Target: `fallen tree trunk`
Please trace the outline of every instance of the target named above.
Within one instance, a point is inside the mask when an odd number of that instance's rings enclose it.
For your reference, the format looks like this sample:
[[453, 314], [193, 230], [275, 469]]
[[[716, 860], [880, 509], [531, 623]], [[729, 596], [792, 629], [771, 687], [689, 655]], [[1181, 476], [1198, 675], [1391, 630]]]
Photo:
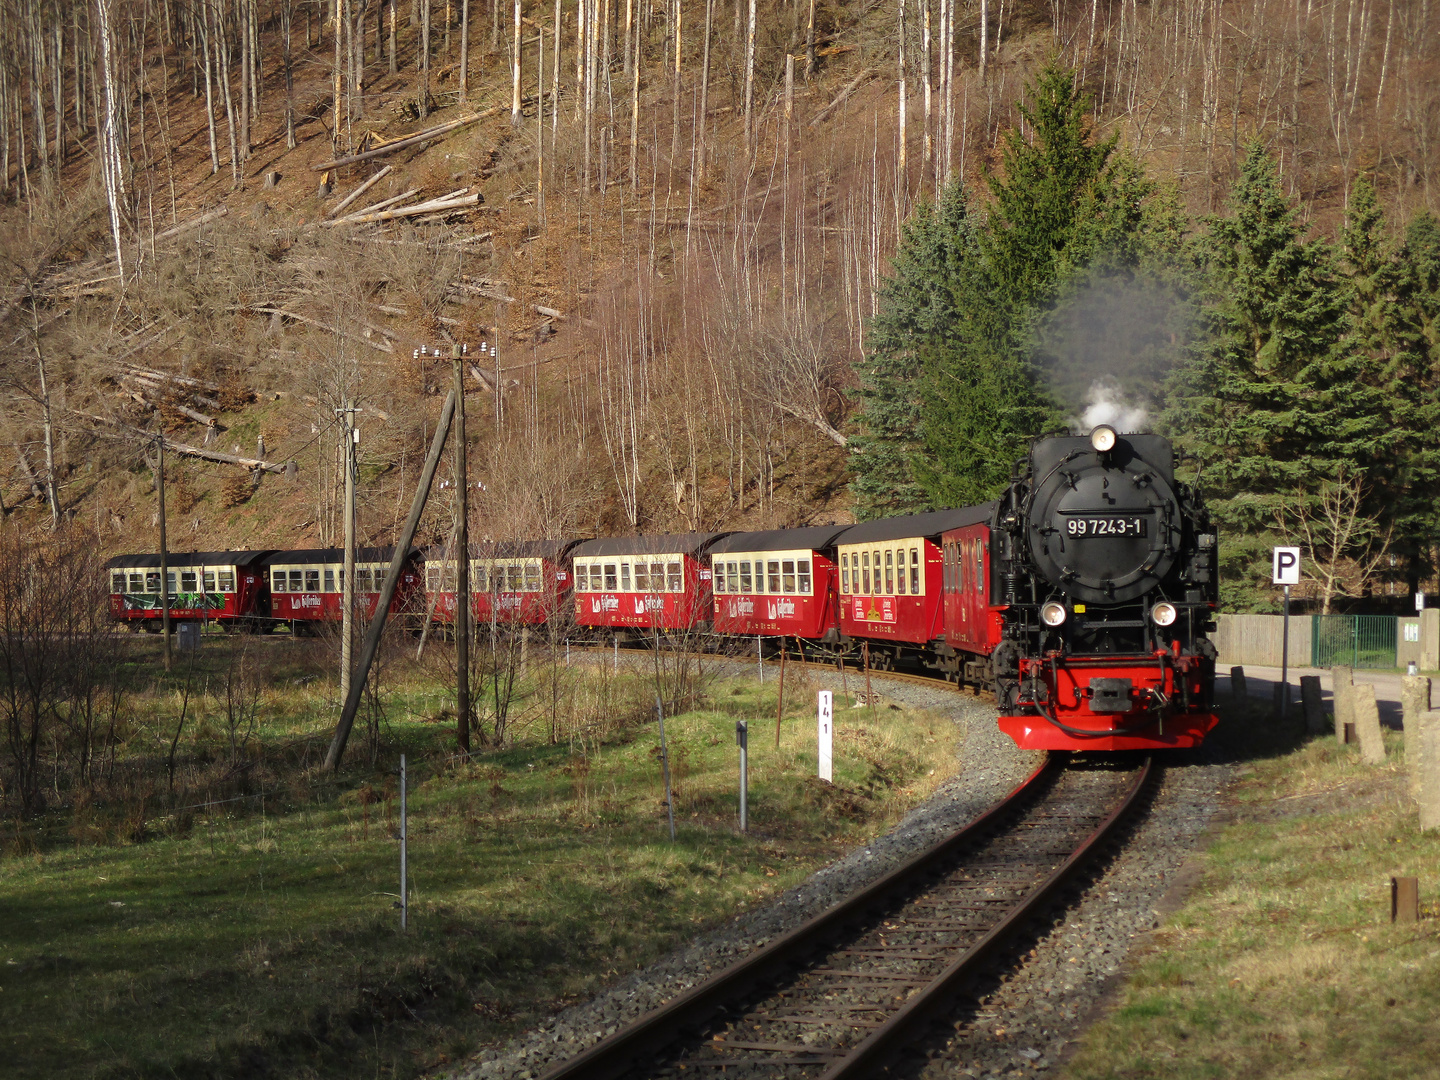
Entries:
[[477, 206], [481, 196], [477, 193], [465, 197], [447, 200], [427, 202], [384, 212], [355, 215], [324, 224], [331, 226], [347, 225], [386, 221], [449, 210]]
[[193, 217], [154, 236], [153, 241], [157, 242], [171, 238], [189, 230], [226, 216], [228, 212], [228, 207], [222, 206], [214, 210]]
[[[280, 474], [285, 472], [289, 463], [278, 463], [228, 454], [176, 442], [162, 436], [165, 448], [175, 452], [207, 460]], [[71, 414], [122, 429], [136, 436], [139, 440], [149, 442], [155, 440], [155, 434], [111, 418], [72, 409], [65, 409]]]
[[[326, 331], [338, 337], [347, 337], [339, 329], [308, 316], [288, 310], [268, 307], [241, 308], [255, 313], [277, 315], [293, 319]], [[372, 348], [385, 353], [393, 353], [393, 346], [382, 336], [379, 340], [361, 335], [353, 335], [353, 337]]]
[[312, 171], [322, 172], [341, 166], [388, 155], [427, 140], [447, 134], [480, 120], [497, 115], [507, 110], [509, 106], [496, 106], [396, 140], [370, 150], [330, 160], [312, 166]]
[[809, 121], [807, 126], [813, 127], [825, 120], [848, 99], [849, 95], [865, 81], [875, 76], [877, 72], [872, 68], [867, 68], [861, 72], [845, 86], [829, 104], [813, 117]]
[[380, 180], [392, 171], [392, 166], [386, 165], [380, 171], [360, 185], [356, 190], [324, 215], [327, 219], [336, 217], [342, 211], [348, 207]]

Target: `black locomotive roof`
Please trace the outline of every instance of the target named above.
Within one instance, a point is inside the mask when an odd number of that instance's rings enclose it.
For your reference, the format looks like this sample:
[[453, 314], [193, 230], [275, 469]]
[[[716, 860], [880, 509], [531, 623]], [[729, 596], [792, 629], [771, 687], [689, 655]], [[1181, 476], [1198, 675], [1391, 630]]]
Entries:
[[878, 542], [917, 537], [932, 537], [953, 529], [990, 521], [997, 503], [991, 502], [977, 506], [873, 520], [856, 525], [840, 534], [834, 541], [837, 546]]
[[829, 548], [837, 536], [854, 526], [842, 525], [828, 525], [764, 531], [732, 533], [709, 548], [712, 555], [721, 553], [796, 550], [804, 549], [821, 550]]
[[[270, 552], [263, 561], [265, 565], [288, 564], [321, 564], [342, 563], [346, 554], [343, 548], [317, 549], [278, 550]], [[393, 557], [394, 546], [385, 547], [360, 547], [356, 549], [356, 560], [362, 562], [387, 562]], [[419, 552], [419, 548], [412, 548], [410, 552], [412, 557]]]
[[[486, 559], [504, 559], [537, 558], [558, 563], [572, 547], [585, 541], [579, 538], [496, 541], [471, 542], [471, 558]], [[434, 545], [425, 549], [424, 554], [425, 559], [443, 560], [448, 557], [446, 545]]]
[[575, 546], [570, 553], [572, 557], [642, 554], [657, 554], [677, 552], [692, 555], [697, 555], [720, 538], [731, 535], [725, 532], [692, 532], [694, 533], [602, 538], [586, 541]]
[[[167, 568], [187, 566], [251, 566], [260, 564], [271, 552], [267, 550], [251, 551], [167, 552]], [[158, 553], [120, 555], [112, 558], [105, 565], [107, 569], [122, 568], [159, 568], [160, 558]]]

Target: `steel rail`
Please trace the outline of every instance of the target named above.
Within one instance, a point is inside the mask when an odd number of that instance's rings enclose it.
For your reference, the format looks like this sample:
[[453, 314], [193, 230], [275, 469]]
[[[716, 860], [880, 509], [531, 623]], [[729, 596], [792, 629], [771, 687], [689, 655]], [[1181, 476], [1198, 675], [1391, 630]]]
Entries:
[[775, 939], [749, 955], [572, 1058], [541, 1074], [540, 1080], [606, 1080], [631, 1075], [639, 1065], [685, 1035], [696, 1033], [723, 1010], [746, 996], [758, 985], [775, 981], [857, 921], [867, 918], [877, 908], [891, 905], [895, 893], [914, 889], [914, 881], [970, 843], [1001, 817], [1032, 796], [1063, 768], [1065, 755], [1051, 754], [1032, 774], [1005, 797], [958, 831], [897, 867], [869, 885]]
[[1154, 770], [1154, 757], [1148, 757], [1122, 801], [1068, 857], [1038, 887], [1010, 909], [996, 925], [922, 989], [906, 1001], [900, 1009], [822, 1074], [820, 1080], [847, 1080], [874, 1075], [907, 1044], [923, 1034], [924, 1029], [952, 1007], [959, 988], [1041, 904], [1077, 872], [1120, 823], [1144, 789]]

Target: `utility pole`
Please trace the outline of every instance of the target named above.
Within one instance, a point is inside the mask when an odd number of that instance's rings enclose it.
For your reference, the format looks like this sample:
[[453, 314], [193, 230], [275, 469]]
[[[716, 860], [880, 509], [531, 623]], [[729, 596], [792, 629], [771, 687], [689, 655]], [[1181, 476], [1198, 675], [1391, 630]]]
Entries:
[[466, 464], [466, 443], [462, 347], [458, 344], [452, 346], [455, 404], [453, 417], [455, 438], [455, 479], [457, 494], [457, 583], [455, 607], [456, 660], [457, 666], [457, 745], [461, 753], [468, 756], [470, 752], [470, 729], [471, 711], [469, 678], [470, 668], [469, 650], [471, 634], [471, 597], [469, 567], [468, 520], [468, 484]]
[[345, 506], [344, 531], [344, 552], [342, 576], [342, 626], [340, 692], [342, 700], [348, 699], [351, 681], [354, 615], [355, 547], [355, 448], [360, 433], [354, 426], [354, 415], [358, 410], [354, 407], [352, 399], [347, 399], [344, 407], [335, 411], [343, 413]]
[[[172, 668], [172, 656], [170, 602], [168, 584], [168, 560], [166, 526], [164, 436], [163, 429], [157, 433], [158, 459], [157, 482], [159, 526], [159, 569], [162, 610], [162, 636], [164, 644], [164, 663], [167, 673]], [[157, 424], [162, 421], [157, 412]]]

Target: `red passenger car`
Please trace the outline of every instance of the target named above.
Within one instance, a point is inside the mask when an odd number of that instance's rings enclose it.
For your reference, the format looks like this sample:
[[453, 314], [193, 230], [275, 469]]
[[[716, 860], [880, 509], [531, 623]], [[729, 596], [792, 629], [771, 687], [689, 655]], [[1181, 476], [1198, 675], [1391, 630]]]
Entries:
[[[278, 621], [286, 621], [297, 634], [313, 632], [322, 622], [341, 620], [344, 583], [344, 548], [281, 551], [271, 552], [264, 561], [269, 578], [269, 604], [271, 617]], [[355, 588], [357, 611], [365, 620], [373, 616], [379, 593], [394, 552], [394, 547], [357, 548], [355, 564]], [[392, 615], [407, 609], [420, 583], [420, 575], [417, 565], [418, 550], [412, 550], [402, 573], [389, 609]]]
[[995, 503], [965, 511], [978, 518], [972, 523], [942, 533], [942, 587], [944, 599], [944, 641], [936, 646], [940, 669], [956, 681], [977, 686], [991, 686], [994, 678], [990, 655], [1001, 641], [1003, 626], [1003, 607], [995, 603], [998, 590], [993, 579], [990, 524]]
[[831, 525], [782, 530], [730, 534], [710, 548], [713, 575], [714, 627], [717, 633], [751, 636], [787, 636], [834, 643], [838, 640], [838, 574], [831, 548], [836, 537], [850, 527]]
[[[230, 627], [238, 623], [250, 625], [268, 613], [262, 563], [269, 551], [223, 551], [215, 552], [176, 552], [166, 555], [170, 614], [173, 621], [214, 621]], [[110, 573], [110, 610], [112, 618], [157, 633], [163, 621], [159, 554], [119, 555], [105, 563]]]
[[938, 538], [945, 532], [989, 519], [990, 507], [975, 507], [876, 520], [851, 527], [834, 540], [840, 570], [840, 626], [845, 637], [870, 644], [871, 663], [886, 667], [898, 659], [922, 659], [916, 652], [932, 650], [946, 633], [942, 588], [942, 561]]
[[[567, 600], [571, 585], [566, 556], [579, 541], [574, 539], [504, 541], [471, 545], [470, 580], [473, 616], [478, 623], [498, 622], [508, 624], [541, 625], [549, 621]], [[426, 588], [434, 608], [434, 618], [441, 623], [454, 623], [457, 570], [455, 559], [439, 547], [426, 553]]]
[[712, 611], [710, 568], [701, 561], [711, 546], [727, 533], [693, 533], [674, 535], [603, 538], [580, 543], [571, 550], [576, 622], [586, 627], [653, 629], [668, 631], [708, 630]]

